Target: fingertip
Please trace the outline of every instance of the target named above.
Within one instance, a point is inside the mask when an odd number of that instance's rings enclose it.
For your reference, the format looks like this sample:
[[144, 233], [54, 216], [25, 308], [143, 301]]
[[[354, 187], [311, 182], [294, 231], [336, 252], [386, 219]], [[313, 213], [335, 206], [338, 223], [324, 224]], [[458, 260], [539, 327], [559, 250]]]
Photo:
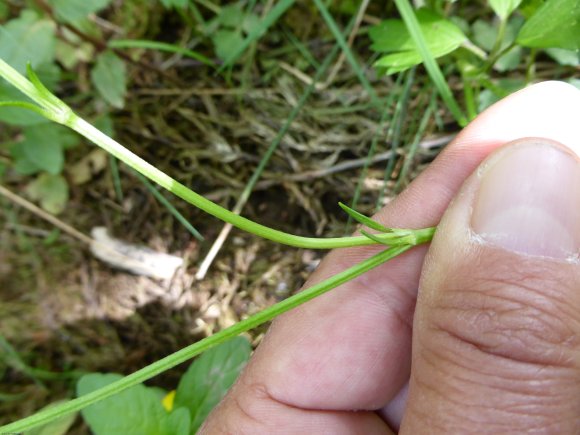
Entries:
[[454, 145], [455, 150], [463, 150], [467, 148], [472, 151], [479, 151], [485, 155], [494, 148], [511, 141], [524, 137], [544, 137], [560, 142], [580, 156], [580, 126], [576, 119], [580, 111], [580, 90], [574, 86], [560, 81], [546, 81], [529, 86], [501, 100], [480, 114], [457, 138]]

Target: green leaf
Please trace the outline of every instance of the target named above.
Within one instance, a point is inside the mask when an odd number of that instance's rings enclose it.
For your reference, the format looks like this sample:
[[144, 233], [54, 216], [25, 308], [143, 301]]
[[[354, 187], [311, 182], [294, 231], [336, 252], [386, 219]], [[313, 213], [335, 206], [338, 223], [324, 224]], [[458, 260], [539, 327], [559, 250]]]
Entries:
[[97, 12], [105, 8], [110, 4], [111, 0], [49, 0], [58, 19], [74, 25], [77, 22], [84, 19], [89, 15]]
[[67, 181], [60, 175], [52, 175], [47, 173], [43, 173], [26, 186], [26, 192], [31, 199], [40, 203], [41, 207], [50, 213], [57, 215], [65, 210], [69, 197], [69, 191]]
[[222, 8], [218, 17], [218, 21], [219, 21], [221, 25], [232, 28], [238, 28], [240, 22], [240, 18], [244, 16], [244, 12], [240, 3], [234, 3], [236, 4], [227, 5]]
[[0, 57], [22, 74], [26, 72], [26, 66], [29, 61], [34, 69], [42, 64], [50, 63], [54, 60], [55, 52], [55, 23], [46, 19], [40, 19], [34, 11], [25, 8], [18, 19], [13, 19], [3, 26], [0, 26]]
[[[26, 432], [26, 435], [65, 435], [74, 422], [77, 416], [77, 413], [71, 413], [59, 419], [57, 419], [45, 425], [31, 430]], [[61, 400], [52, 403], [41, 409], [50, 408], [66, 402], [66, 400]]]
[[523, 0], [489, 0], [489, 4], [496, 14], [503, 20], [507, 19], [520, 4]]
[[519, 13], [526, 19], [528, 19], [544, 4], [545, 0], [524, 0], [520, 6]]
[[104, 52], [97, 58], [97, 62], [91, 72], [91, 78], [93, 83], [99, 92], [108, 103], [117, 108], [122, 108], [124, 104], [124, 100], [126, 92], [126, 67], [123, 61], [116, 56], [113, 52], [108, 50]]
[[24, 129], [24, 140], [17, 145], [22, 151], [22, 155], [39, 170], [43, 170], [54, 175], [59, 174], [62, 170], [64, 163], [63, 138], [66, 135], [64, 127], [52, 123], [50, 124], [43, 124], [32, 127], [28, 127]]
[[[491, 51], [495, 44], [498, 32], [498, 22], [492, 24], [482, 20], [478, 20], [472, 25], [473, 39], [478, 45], [486, 50]], [[520, 46], [515, 46], [505, 53], [494, 63], [493, 68], [498, 71], [503, 72], [515, 69], [520, 63], [522, 54], [522, 50]], [[514, 16], [509, 21], [506, 26], [504, 38], [500, 46], [500, 50], [505, 49], [514, 42], [517, 34], [523, 23], [522, 17]]]
[[548, 55], [555, 60], [561, 65], [568, 66], [580, 66], [580, 50], [569, 50], [558, 48], [549, 48], [545, 50]]
[[572, 50], [576, 50], [580, 49], [580, 0], [548, 0], [529, 19], [522, 28], [518, 36], [517, 41], [521, 45], [529, 47], [548, 48], [554, 47]]
[[[176, 409], [169, 414], [163, 407], [159, 395], [155, 390], [140, 384], [135, 386], [85, 408], [82, 412], [83, 417], [95, 435], [123, 434], [128, 435], [186, 435], [190, 433], [190, 415], [186, 408]], [[122, 375], [94, 373], [82, 376], [77, 383], [77, 395], [81, 396], [121, 379]]]
[[174, 405], [188, 408], [192, 417], [192, 433], [196, 432], [211, 411], [223, 397], [227, 391], [237, 378], [249, 357], [251, 352], [250, 342], [242, 337], [236, 337], [221, 344], [203, 354], [192, 363], [181, 379], [176, 392]]
[[214, 35], [212, 39], [215, 47], [216, 54], [220, 59], [225, 60], [229, 58], [238, 51], [243, 42], [243, 38], [240, 31], [232, 30], [218, 30]]
[[344, 211], [352, 218], [356, 221], [363, 225], [367, 226], [369, 228], [374, 229], [381, 232], [391, 232], [391, 229], [384, 226], [368, 217], [357, 211], [349, 207], [345, 204], [339, 201], [339, 205], [343, 211]]
[[[389, 53], [377, 61], [375, 66], [386, 68], [389, 74], [405, 70], [420, 63], [422, 59], [420, 54], [403, 21], [398, 19], [389, 19], [371, 28], [369, 34], [372, 41], [371, 49], [378, 52]], [[457, 25], [432, 11], [424, 8], [416, 11], [416, 16], [419, 22], [420, 28], [427, 42], [427, 47], [435, 59], [450, 53], [456, 49], [468, 39]]]
[[361, 229], [361, 234], [370, 239], [371, 240], [375, 241], [376, 243], [388, 246], [390, 246], [389, 243], [383, 240], [382, 240], [375, 235], [367, 232], [368, 231], [362, 230]]

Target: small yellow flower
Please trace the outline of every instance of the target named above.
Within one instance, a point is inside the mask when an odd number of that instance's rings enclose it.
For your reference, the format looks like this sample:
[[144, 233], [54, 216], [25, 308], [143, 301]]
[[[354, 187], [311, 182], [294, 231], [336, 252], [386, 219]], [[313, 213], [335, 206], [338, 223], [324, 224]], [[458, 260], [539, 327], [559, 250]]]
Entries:
[[177, 390], [173, 390], [168, 393], [165, 396], [162, 400], [162, 404], [165, 409], [170, 413], [173, 408], [174, 402], [176, 391]]

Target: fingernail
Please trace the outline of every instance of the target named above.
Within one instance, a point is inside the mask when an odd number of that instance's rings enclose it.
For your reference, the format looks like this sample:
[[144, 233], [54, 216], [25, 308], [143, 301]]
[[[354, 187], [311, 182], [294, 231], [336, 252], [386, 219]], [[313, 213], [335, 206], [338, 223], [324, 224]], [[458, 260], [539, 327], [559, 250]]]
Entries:
[[478, 234], [482, 241], [513, 251], [533, 256], [542, 256], [556, 259], [577, 260], [580, 247], [580, 165], [578, 157], [563, 147], [551, 141], [539, 139], [524, 139], [508, 146], [480, 169], [481, 185], [476, 195], [472, 217], [472, 229]]

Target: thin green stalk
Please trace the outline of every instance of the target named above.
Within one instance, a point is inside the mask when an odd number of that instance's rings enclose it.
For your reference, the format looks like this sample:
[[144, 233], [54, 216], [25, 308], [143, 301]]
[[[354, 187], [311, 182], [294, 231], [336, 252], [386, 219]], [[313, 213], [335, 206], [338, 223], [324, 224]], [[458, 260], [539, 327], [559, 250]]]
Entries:
[[113, 156], [109, 154], [109, 164], [111, 171], [112, 179], [114, 188], [118, 201], [123, 202], [123, 193], [120, 174], [119, 167], [117, 159]]
[[175, 219], [183, 225], [193, 237], [200, 241], [204, 241], [204, 238], [194, 226], [172, 205], [170, 201], [165, 198], [144, 176], [137, 172], [136, 171], [136, 175], [146, 187], [155, 198], [167, 209]]
[[[327, 249], [374, 244], [376, 242], [364, 236], [333, 238], [312, 238], [293, 235], [267, 227], [240, 216], [216, 204], [193, 191], [169, 176], [133, 153], [74, 113], [66, 104], [48, 91], [37, 78], [33, 71], [29, 68], [30, 82], [0, 58], [0, 75], [37, 103], [46, 110], [45, 116], [51, 120], [67, 126], [102, 148], [129, 166], [182, 199], [221, 220], [230, 223], [240, 229], [271, 241], [296, 247], [314, 249]], [[379, 236], [385, 243], [396, 242], [398, 237], [391, 234], [383, 234]], [[424, 230], [407, 230], [411, 233]]]
[[60, 405], [43, 410], [19, 421], [0, 427], [0, 433], [20, 432], [29, 430], [71, 413], [78, 411], [90, 405], [150, 379], [158, 374], [170, 369], [219, 344], [244, 332], [263, 324], [288, 311], [378, 266], [410, 249], [412, 245], [404, 245], [387, 249], [352, 267], [326, 280], [288, 298], [228, 328], [176, 352], [109, 385]]
[[[402, 80], [402, 75], [398, 75], [397, 79], [393, 87], [394, 90], [390, 93], [384, 105], [383, 112], [380, 119], [378, 127], [374, 134], [368, 151], [366, 160], [359, 177], [357, 183], [351, 204], [351, 209], [356, 209], [364, 181], [368, 172], [368, 169], [376, 151], [377, 144], [379, 139], [382, 135], [384, 125], [390, 112], [390, 107], [394, 100], [395, 96], [399, 95], [398, 91]], [[345, 234], [351, 234], [352, 217], [350, 215], [345, 226]]]
[[372, 86], [354, 56], [352, 51], [348, 45], [346, 40], [341, 32], [332, 16], [329, 12], [328, 9], [321, 0], [314, 0], [314, 2], [342, 50], [346, 58], [351, 65], [359, 80], [371, 99], [374, 106], [379, 107], [381, 106], [381, 102]]
[[432, 81], [446, 105], [460, 126], [465, 126], [468, 120], [462, 112], [435, 59], [429, 50], [419, 24], [409, 0], [395, 0], [397, 8], [413, 40], [422, 59], [426, 69]]
[[415, 68], [413, 68], [407, 73], [400, 73], [401, 77], [406, 75], [405, 82], [403, 86], [403, 90], [395, 108], [395, 112], [391, 124], [387, 133], [387, 142], [391, 140], [391, 154], [384, 172], [383, 181], [383, 186], [377, 199], [376, 208], [377, 210], [381, 208], [388, 180], [391, 178], [395, 165], [396, 155], [400, 142], [402, 127], [407, 115], [408, 104], [411, 90], [415, 77]]
[[[493, 46], [490, 52], [489, 59], [493, 61], [497, 60], [497, 54], [500, 52], [502, 44], [503, 43], [507, 27], [508, 21], [507, 17], [500, 20], [497, 36]], [[493, 66], [493, 63], [490, 63], [490, 66]]]
[[477, 108], [474, 95], [473, 83], [473, 79], [462, 73], [463, 86], [464, 94], [464, 99], [467, 112], [467, 117], [468, 115], [469, 120], [473, 120], [477, 115]]
[[436, 101], [436, 93], [433, 93], [430, 99], [430, 101], [422, 117], [418, 128], [408, 151], [394, 191], [398, 191], [401, 185], [406, 179], [420, 142], [423, 137], [433, 112], [435, 111]]
[[306, 47], [305, 44], [300, 41], [290, 30], [285, 30], [284, 32], [286, 36], [289, 40], [292, 46], [296, 48], [306, 61], [317, 70], [320, 68], [320, 64]]
[[[267, 227], [240, 216], [208, 200], [167, 175], [122, 146], [118, 143], [82, 119], [73, 114], [66, 125], [112, 154], [131, 167], [184, 200], [210, 214], [243, 230], [272, 241], [296, 247], [315, 249], [330, 249], [339, 247], [358, 246], [373, 244], [374, 242], [363, 236], [336, 238], [313, 238], [297, 236]], [[387, 242], [394, 239], [388, 234], [382, 236]]]
[[180, 54], [187, 57], [197, 60], [204, 64], [212, 67], [216, 67], [215, 63], [205, 56], [194, 51], [171, 44], [157, 41], [145, 40], [113, 40], [109, 41], [108, 46], [111, 48], [138, 48], [162, 51]]
[[224, 62], [217, 72], [220, 73], [232, 65], [239, 57], [250, 45], [253, 42], [260, 38], [266, 31], [272, 25], [294, 4], [295, 0], [280, 0], [268, 13], [241, 43], [237, 48]]

